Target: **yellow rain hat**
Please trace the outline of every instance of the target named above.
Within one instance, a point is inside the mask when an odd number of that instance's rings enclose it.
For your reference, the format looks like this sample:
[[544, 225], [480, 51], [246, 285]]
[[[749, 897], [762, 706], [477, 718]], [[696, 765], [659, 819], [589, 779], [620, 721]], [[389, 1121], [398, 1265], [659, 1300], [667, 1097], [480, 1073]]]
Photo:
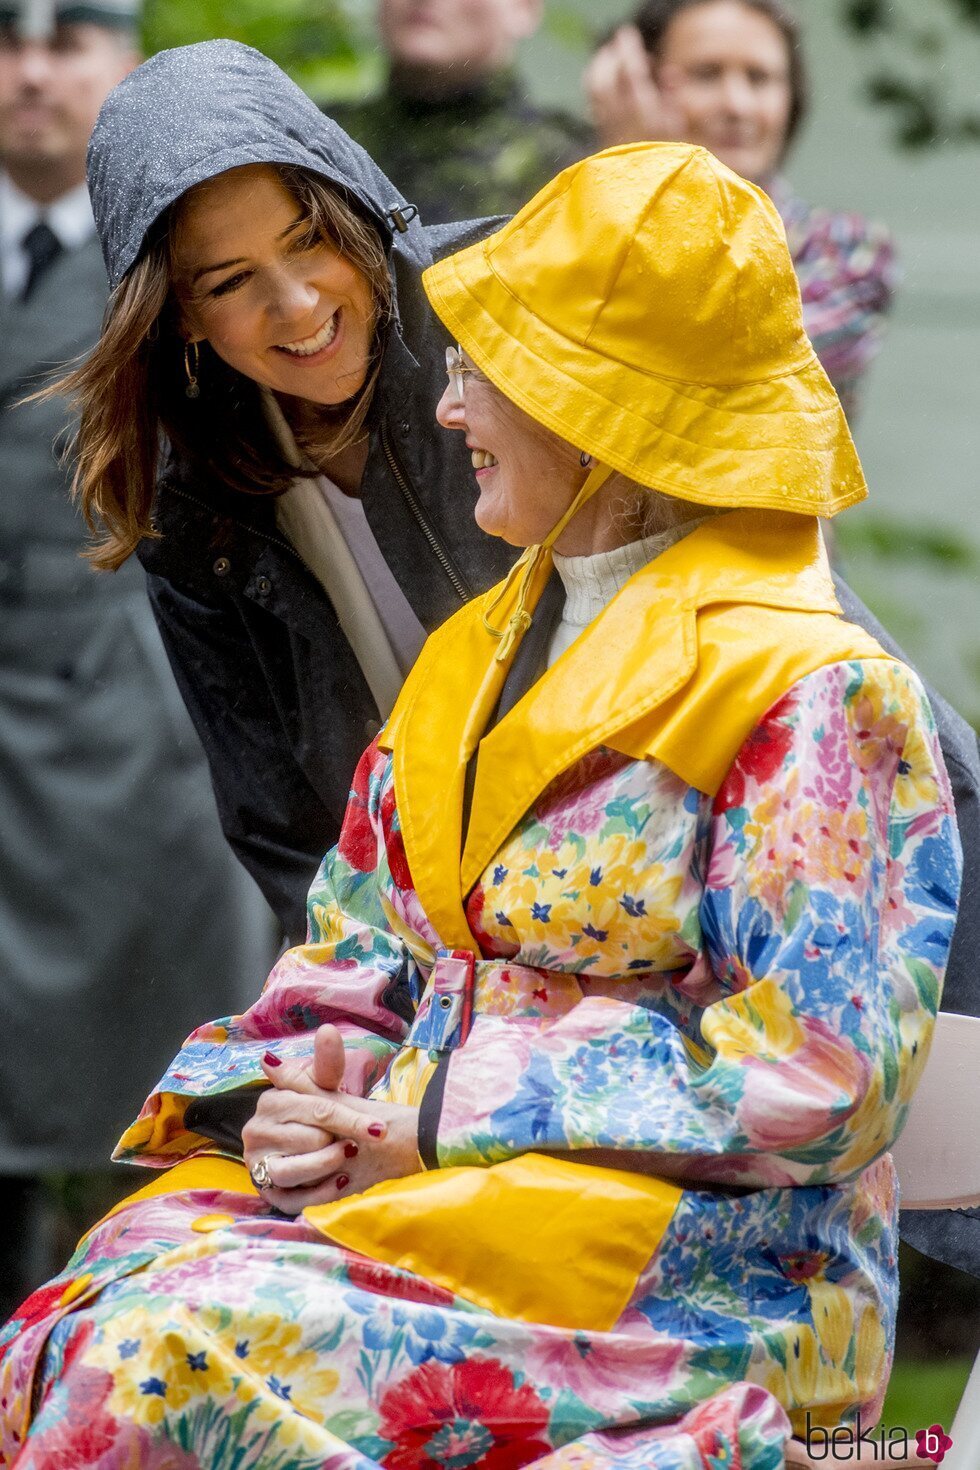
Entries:
[[799, 292], [781, 221], [769, 198], [699, 146], [648, 142], [615, 148], [585, 159], [561, 173], [498, 232], [427, 269], [422, 281], [436, 313], [487, 378], [529, 415], [600, 462], [653, 489], [709, 506], [772, 508], [827, 517], [866, 497], [867, 487], [842, 409], [804, 330]]

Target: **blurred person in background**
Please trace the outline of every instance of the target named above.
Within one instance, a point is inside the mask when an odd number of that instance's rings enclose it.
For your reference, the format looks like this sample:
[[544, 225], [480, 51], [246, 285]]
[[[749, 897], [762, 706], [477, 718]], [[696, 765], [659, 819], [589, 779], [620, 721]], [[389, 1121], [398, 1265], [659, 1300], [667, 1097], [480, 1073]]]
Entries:
[[[0, 1023], [4, 1053], [0, 1093], [0, 1319], [50, 1269], [65, 1236], [76, 1236], [119, 1192], [105, 1164], [120, 1127], [145, 1092], [144, 1079], [171, 1054], [174, 1037], [213, 1012], [245, 1006], [270, 956], [270, 923], [256, 891], [223, 842], [204, 761], [170, 672], [136, 562], [114, 578], [97, 576], [79, 556], [86, 528], [69, 501], [67, 476], [58, 459], [71, 421], [65, 401], [22, 402], [55, 366], [93, 346], [107, 300], [107, 283], [85, 183], [85, 148], [101, 102], [138, 61], [132, 0], [85, 0], [85, 5], [0, 4], [0, 766]], [[60, 1174], [62, 1220], [47, 1207]]]
[[378, 26], [389, 70], [381, 93], [363, 103], [326, 105], [327, 110], [369, 153], [419, 211], [425, 225], [517, 211], [553, 175], [591, 150], [588, 131], [577, 119], [532, 105], [514, 68], [518, 43], [538, 30], [543, 14], [543, 0], [378, 0]]
[[880, 345], [885, 316], [891, 304], [896, 278], [892, 241], [885, 229], [855, 214], [813, 207], [794, 194], [780, 171], [806, 112], [807, 87], [799, 24], [782, 0], [650, 0], [595, 53], [586, 73], [586, 87], [601, 147], [646, 139], [688, 141], [705, 146], [736, 172], [766, 189], [782, 217], [801, 290], [805, 325], [819, 358], [853, 423], [861, 380]]

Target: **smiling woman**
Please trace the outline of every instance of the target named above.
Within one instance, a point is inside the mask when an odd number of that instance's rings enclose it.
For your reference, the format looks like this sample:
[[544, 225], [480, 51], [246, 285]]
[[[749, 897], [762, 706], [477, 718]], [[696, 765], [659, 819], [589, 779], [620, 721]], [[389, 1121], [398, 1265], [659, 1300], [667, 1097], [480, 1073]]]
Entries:
[[[444, 428], [463, 432], [480, 494], [473, 515], [484, 531], [520, 548], [542, 542], [563, 517], [586, 482], [593, 465], [593, 458], [517, 407], [471, 361], [459, 346], [447, 350], [448, 386], [437, 408], [437, 419]], [[627, 539], [642, 538], [666, 531], [704, 513], [704, 508], [678, 497], [654, 497], [620, 475], [604, 483], [577, 511], [553, 542], [556, 551], [566, 556], [588, 556], [613, 550]], [[535, 485], [534, 497], [528, 496], [526, 486]]]
[[808, 90], [799, 20], [783, 0], [642, 0], [630, 24], [621, 27], [594, 55], [585, 77], [596, 129], [604, 147], [644, 139], [674, 139], [705, 146], [730, 168], [768, 191], [782, 217], [801, 289], [806, 330], [851, 419], [856, 413], [859, 382], [879, 347], [896, 280], [891, 240], [884, 228], [857, 215], [814, 208], [793, 194], [781, 171], [807, 111]]
[[[311, 177], [267, 164], [238, 168], [196, 187], [178, 206], [173, 235], [173, 258], [176, 292], [189, 342], [206, 341], [226, 364], [267, 388], [320, 405], [345, 404], [361, 391], [372, 372], [374, 330], [389, 306], [390, 284], [380, 245], [337, 198]], [[345, 421], [348, 437], [353, 427], [350, 414]]]
[[118, 568], [135, 550], [149, 573], [151, 599], [184, 695], [208, 755], [225, 832], [292, 937], [305, 933], [305, 895], [321, 854], [336, 838], [358, 754], [389, 710], [426, 632], [506, 570], [507, 556], [474, 527], [465, 500], [469, 464], [464, 448], [432, 430], [448, 338], [425, 304], [420, 274], [439, 254], [475, 236], [477, 225], [427, 230], [370, 158], [265, 57], [228, 41], [163, 52], [142, 66], [107, 101], [93, 135], [88, 177], [113, 292], [100, 341], [90, 358], [62, 384], [78, 401], [75, 492], [97, 538], [91, 556], [97, 567]]
[[[354, 468], [354, 445], [364, 446], [363, 425], [379, 366], [378, 330], [386, 323], [391, 301], [390, 277], [379, 238], [320, 178], [295, 166], [254, 164], [238, 167], [205, 180], [180, 197], [159, 220], [155, 242], [116, 290], [104, 336], [88, 361], [64, 383], [78, 400], [82, 424], [77, 443], [76, 489], [85, 515], [109, 532], [92, 559], [100, 566], [117, 567], [152, 530], [149, 519], [154, 479], [132, 477], [133, 403], [158, 394], [161, 424], [171, 443], [196, 456], [234, 489], [285, 491], [298, 471], [274, 441], [272, 427], [262, 413], [242, 419], [242, 379], [283, 396], [282, 406], [299, 445], [317, 470], [331, 463], [336, 477]], [[184, 343], [184, 378], [160, 370]], [[207, 384], [209, 413], [195, 412], [201, 375]], [[145, 439], [137, 444], [137, 462], [145, 463], [155, 447]]]

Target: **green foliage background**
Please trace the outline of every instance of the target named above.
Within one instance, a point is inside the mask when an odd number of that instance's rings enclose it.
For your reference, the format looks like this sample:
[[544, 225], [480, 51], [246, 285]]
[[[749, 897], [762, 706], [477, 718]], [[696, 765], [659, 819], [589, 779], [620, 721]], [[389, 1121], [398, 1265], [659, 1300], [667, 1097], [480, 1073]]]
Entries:
[[374, 6], [370, 0], [275, 0], [274, 5], [268, 0], [146, 0], [143, 17], [143, 45], [148, 56], [161, 49], [224, 36], [253, 46], [270, 56], [311, 93], [336, 98], [358, 95], [373, 88], [382, 70], [372, 28]]
[[[960, 99], [950, 81], [950, 60], [968, 38], [980, 38], [980, 0], [834, 0], [839, 23], [849, 31], [866, 56], [868, 101], [889, 111], [897, 144], [913, 148], [980, 140], [980, 110], [974, 98]], [[147, 0], [144, 11], [144, 43], [147, 55], [164, 48], [217, 37], [237, 39], [264, 51], [312, 93], [340, 99], [360, 95], [375, 87], [383, 69], [372, 31], [373, 0], [204, 0]], [[584, 17], [580, 8], [566, 0], [550, 0], [544, 22], [551, 41], [586, 55], [609, 22]]]
[[894, 139], [900, 146], [923, 149], [939, 145], [980, 142], [980, 115], [975, 84], [958, 88], [955, 73], [959, 69], [969, 77], [973, 69], [963, 65], [963, 51], [973, 40], [973, 63], [980, 55], [980, 0], [840, 0], [840, 17], [866, 52], [868, 72], [866, 90], [869, 101], [890, 111]]
[[[145, 0], [142, 34], [145, 55], [162, 49], [220, 37], [234, 39], [253, 46], [270, 56], [313, 95], [344, 99], [368, 94], [380, 81], [383, 65], [374, 30], [375, 0]], [[548, 0], [544, 26], [550, 42], [584, 57], [596, 42], [602, 25], [590, 25], [569, 0]]]

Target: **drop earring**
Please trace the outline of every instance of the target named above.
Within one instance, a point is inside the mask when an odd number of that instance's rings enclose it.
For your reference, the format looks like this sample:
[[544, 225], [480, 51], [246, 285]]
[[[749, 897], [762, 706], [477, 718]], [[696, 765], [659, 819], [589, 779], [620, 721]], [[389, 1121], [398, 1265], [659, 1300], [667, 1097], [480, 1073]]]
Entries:
[[582, 468], [589, 468], [592, 463], [592, 455], [585, 451], [580, 452], [580, 464]]
[[194, 401], [200, 397], [200, 387], [197, 375], [200, 367], [199, 344], [195, 341], [185, 343], [184, 354], [184, 362], [186, 378], [185, 396]]

